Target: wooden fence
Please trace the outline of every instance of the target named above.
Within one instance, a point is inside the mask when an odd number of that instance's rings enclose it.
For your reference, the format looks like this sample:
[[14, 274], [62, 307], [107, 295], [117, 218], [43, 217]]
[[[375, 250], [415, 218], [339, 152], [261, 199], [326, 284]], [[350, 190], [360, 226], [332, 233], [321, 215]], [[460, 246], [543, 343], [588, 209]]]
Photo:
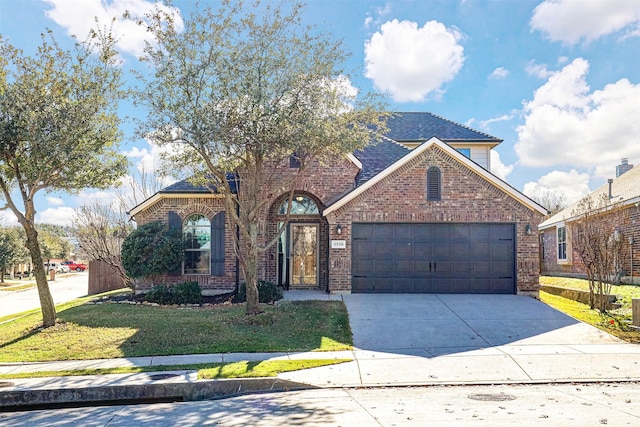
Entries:
[[93, 295], [111, 290], [120, 289], [126, 287], [116, 273], [105, 263], [101, 261], [90, 261], [88, 270], [89, 274], [88, 283], [88, 294]]

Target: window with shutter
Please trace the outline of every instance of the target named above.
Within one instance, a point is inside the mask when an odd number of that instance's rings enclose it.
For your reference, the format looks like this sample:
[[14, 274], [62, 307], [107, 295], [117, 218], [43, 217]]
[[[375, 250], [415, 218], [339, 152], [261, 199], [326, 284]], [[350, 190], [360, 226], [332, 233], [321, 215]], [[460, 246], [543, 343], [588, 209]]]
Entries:
[[436, 201], [441, 200], [441, 172], [439, 168], [435, 167], [430, 167], [427, 171], [427, 200], [432, 201]]
[[211, 263], [211, 225], [207, 217], [202, 214], [193, 214], [186, 218], [183, 229], [183, 235], [185, 246], [184, 274], [209, 274]]

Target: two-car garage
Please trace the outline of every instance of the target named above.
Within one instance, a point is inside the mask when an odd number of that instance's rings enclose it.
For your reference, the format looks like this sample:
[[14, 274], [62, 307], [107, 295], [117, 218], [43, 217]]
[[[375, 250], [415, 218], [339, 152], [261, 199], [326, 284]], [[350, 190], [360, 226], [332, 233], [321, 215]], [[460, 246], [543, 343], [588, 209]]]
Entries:
[[489, 293], [512, 294], [516, 292], [515, 249], [515, 225], [511, 223], [354, 223], [352, 229], [352, 292], [357, 293]]

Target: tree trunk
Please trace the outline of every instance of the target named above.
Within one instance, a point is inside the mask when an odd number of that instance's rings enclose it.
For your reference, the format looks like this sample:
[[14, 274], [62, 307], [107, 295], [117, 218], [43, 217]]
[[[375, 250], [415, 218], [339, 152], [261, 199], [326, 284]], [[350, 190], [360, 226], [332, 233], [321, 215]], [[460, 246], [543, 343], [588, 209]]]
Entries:
[[261, 313], [261, 310], [259, 304], [259, 295], [257, 285], [258, 278], [257, 277], [258, 263], [259, 255], [257, 239], [257, 224], [250, 224], [249, 228], [250, 232], [250, 239], [247, 245], [245, 245], [246, 251], [246, 256], [244, 272], [246, 285], [246, 313], [249, 315], [253, 315]]
[[50, 327], [55, 325], [56, 317], [56, 312], [52, 296], [48, 285], [46, 273], [39, 245], [37, 238], [38, 234], [36, 230], [30, 224], [24, 227], [27, 238], [27, 245], [32, 259], [33, 267], [33, 271], [36, 281], [42, 314], [44, 327]]

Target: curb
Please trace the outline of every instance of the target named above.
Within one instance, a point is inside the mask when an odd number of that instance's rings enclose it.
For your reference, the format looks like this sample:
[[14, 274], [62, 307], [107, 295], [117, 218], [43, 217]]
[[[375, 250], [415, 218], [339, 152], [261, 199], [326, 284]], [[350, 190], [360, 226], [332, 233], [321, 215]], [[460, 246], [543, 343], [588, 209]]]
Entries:
[[112, 385], [70, 389], [39, 389], [0, 391], [0, 412], [21, 411], [48, 408], [76, 406], [93, 406], [120, 405], [147, 402], [192, 401], [223, 398], [247, 393], [266, 392], [281, 392], [317, 388], [309, 385], [275, 378], [255, 378], [253, 379], [204, 380], [193, 382], [147, 384]]

